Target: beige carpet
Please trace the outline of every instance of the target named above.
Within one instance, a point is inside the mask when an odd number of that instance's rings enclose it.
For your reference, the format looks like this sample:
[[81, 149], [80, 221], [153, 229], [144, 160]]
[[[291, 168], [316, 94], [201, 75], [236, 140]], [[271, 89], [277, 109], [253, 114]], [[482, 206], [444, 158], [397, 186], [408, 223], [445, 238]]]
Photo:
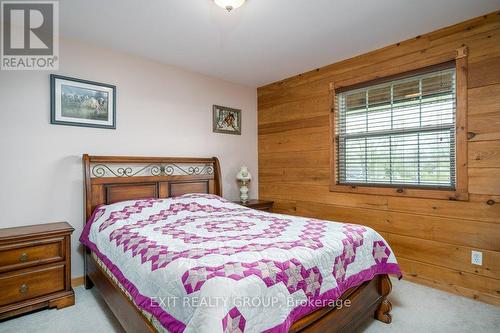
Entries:
[[[364, 332], [423, 332], [428, 333], [439, 332], [470, 333], [489, 332], [500, 333], [500, 308], [404, 281], [393, 281], [393, 290], [391, 298], [393, 306], [393, 324], [387, 325], [377, 321], [373, 321], [366, 325]], [[108, 309], [94, 288], [89, 291], [80, 286], [76, 291], [77, 302], [75, 306], [60, 310], [44, 310], [0, 323], [0, 333], [44, 332], [85, 333], [123, 332], [120, 326]]]

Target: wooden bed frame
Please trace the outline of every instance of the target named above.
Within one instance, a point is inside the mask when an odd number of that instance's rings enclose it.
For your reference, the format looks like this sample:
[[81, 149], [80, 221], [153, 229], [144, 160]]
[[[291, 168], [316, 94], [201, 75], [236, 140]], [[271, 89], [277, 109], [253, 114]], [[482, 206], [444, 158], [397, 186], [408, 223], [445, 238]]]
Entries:
[[[222, 196], [222, 187], [220, 165], [217, 158], [166, 158], [91, 156], [84, 154], [83, 158], [85, 195], [85, 222], [89, 220], [95, 208], [102, 204], [109, 204], [120, 201], [147, 198], [166, 198], [189, 193], [208, 193]], [[344, 300], [350, 299], [351, 307], [327, 307], [317, 310], [294, 323], [289, 332], [353, 332], [361, 328], [369, 318], [375, 318], [385, 323], [391, 323], [391, 303], [386, 299], [392, 288], [388, 275], [378, 275], [373, 279], [347, 291], [340, 297]], [[89, 248], [84, 248], [85, 287], [89, 289], [95, 285], [103, 298], [126, 332], [158, 332], [113, 280], [109, 278], [92, 256]]]

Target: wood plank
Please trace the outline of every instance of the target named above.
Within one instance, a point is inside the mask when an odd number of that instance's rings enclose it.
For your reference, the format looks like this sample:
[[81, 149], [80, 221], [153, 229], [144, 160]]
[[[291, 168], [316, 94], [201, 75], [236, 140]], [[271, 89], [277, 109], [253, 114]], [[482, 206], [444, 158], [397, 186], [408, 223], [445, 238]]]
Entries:
[[479, 87], [473, 89], [469, 89], [468, 94], [468, 113], [469, 117], [472, 115], [494, 113], [500, 113], [500, 83], [495, 85], [491, 85]]
[[456, 183], [455, 185], [457, 194], [456, 196], [457, 200], [463, 194], [465, 198], [460, 199], [468, 199], [468, 181], [467, 177], [468, 159], [468, 147], [467, 143], [468, 131], [467, 117], [468, 107], [468, 56], [467, 58], [468, 48], [465, 46], [457, 50], [456, 67], [456, 105], [455, 120], [456, 131], [455, 135], [456, 139], [455, 154], [455, 173]]
[[259, 168], [259, 182], [263, 182], [267, 184], [272, 183], [279, 183], [286, 182], [284, 183], [302, 184], [325, 185], [329, 184], [329, 168], [264, 168]]
[[500, 194], [500, 168], [469, 168], [468, 171], [469, 189], [470, 193], [481, 194], [489, 194], [496, 195]]
[[362, 207], [382, 209], [387, 209], [387, 197], [359, 194], [346, 194], [328, 191], [329, 187], [324, 185], [320, 186], [305, 184], [266, 183], [261, 183], [259, 186], [259, 193], [266, 197], [272, 197], [277, 200], [286, 200], [291, 201], [295, 200], [300, 201], [308, 201], [312, 198], [317, 202], [352, 207]]
[[[267, 198], [274, 198], [276, 202], [277, 200], [302, 201], [312, 201], [325, 204], [331, 204], [350, 207], [359, 207], [359, 205], [369, 208], [389, 210], [397, 212], [410, 213], [421, 215], [437, 216], [480, 221], [500, 223], [500, 196], [480, 195], [471, 195], [469, 201], [460, 201], [383, 196], [334, 192], [330, 192], [328, 186], [318, 186], [306, 184], [264, 183], [259, 183], [259, 193]], [[491, 205], [487, 202], [494, 202]]]
[[482, 60], [500, 55], [500, 36], [496, 32], [498, 27], [494, 30], [489, 32], [486, 36], [487, 41], [481, 40], [467, 41], [467, 45], [472, 48], [469, 54], [469, 61], [470, 63], [483, 61]]
[[274, 207], [276, 212], [294, 215], [312, 217], [334, 221], [366, 225], [380, 232], [387, 232], [452, 244], [460, 245], [495, 251], [500, 251], [500, 224], [457, 219], [395, 212], [362, 208], [323, 204], [307, 201], [280, 201], [275, 202]]
[[402, 268], [404, 279], [422, 284], [439, 289], [492, 304], [496, 305], [500, 305], [500, 280], [484, 277], [469, 273], [414, 261], [399, 257], [398, 262]]
[[336, 88], [346, 87], [365, 82], [418, 69], [447, 62], [453, 60], [456, 55], [456, 49], [461, 45], [457, 44], [452, 47], [446, 48], [446, 50], [441, 51], [436, 54], [432, 54], [427, 50], [426, 55], [422, 57], [422, 54], [411, 54], [392, 59], [390, 63], [385, 63], [374, 66], [370, 65], [355, 72], [343, 77], [339, 75], [333, 76], [329, 79], [334, 81]]
[[473, 142], [469, 142], [469, 152], [468, 163], [469, 167], [478, 168], [484, 168], [489, 167], [491, 168], [500, 167], [500, 139], [495, 141]]
[[[458, 270], [496, 279], [500, 276], [500, 252], [478, 249], [428, 240], [425, 240], [407, 236], [385, 233], [385, 238], [394, 252], [397, 258], [405, 258], [424, 263], [432, 264], [453, 269]], [[471, 250], [480, 250], [483, 254], [483, 266], [471, 265]]]
[[259, 126], [270, 123], [293, 121], [317, 117], [327, 115], [329, 111], [328, 108], [330, 101], [329, 96], [325, 95], [322, 95], [318, 97], [312, 97], [304, 101], [298, 101], [280, 104], [266, 108], [259, 108], [258, 117], [258, 122]]
[[[438, 216], [480, 221], [489, 222], [500, 223], [500, 196], [478, 195], [470, 195], [468, 202], [458, 201], [435, 200], [410, 198], [388, 197], [388, 210], [425, 215]], [[487, 202], [493, 202], [492, 206]]]
[[311, 98], [324, 98], [324, 94], [328, 92], [328, 85], [325, 91], [325, 83], [328, 83], [328, 80], [322, 79], [324, 80], [315, 81], [310, 83], [306, 85], [302, 85], [286, 90], [282, 90], [278, 91], [270, 97], [264, 96], [259, 96], [258, 103], [258, 109], [264, 109], [277, 105], [300, 101], [305, 101]]
[[259, 125], [258, 132], [259, 135], [278, 133], [281, 133], [294, 130], [305, 129], [309, 129], [319, 127], [324, 127], [328, 126], [328, 117], [329, 116], [325, 115], [295, 120], [276, 122], [270, 123], [266, 123]]
[[470, 141], [498, 140], [500, 140], [500, 112], [495, 112], [490, 113], [468, 114], [468, 132], [473, 133], [473, 137]]
[[481, 87], [484, 86], [498, 84], [500, 83], [500, 56], [495, 57], [489, 57], [481, 61], [472, 63], [469, 66], [469, 88]]
[[328, 118], [327, 122], [322, 124], [323, 127], [302, 128], [302, 129], [291, 130], [284, 132], [261, 135], [258, 138], [259, 150], [263, 153], [288, 152], [315, 150], [325, 150], [329, 148], [329, 135]]
[[263, 152], [259, 153], [259, 168], [266, 166], [296, 168], [313, 168], [317, 167], [322, 168], [322, 167], [327, 168], [329, 164], [329, 150], [310, 150], [312, 151], [298, 152], [272, 153], [267, 153]]

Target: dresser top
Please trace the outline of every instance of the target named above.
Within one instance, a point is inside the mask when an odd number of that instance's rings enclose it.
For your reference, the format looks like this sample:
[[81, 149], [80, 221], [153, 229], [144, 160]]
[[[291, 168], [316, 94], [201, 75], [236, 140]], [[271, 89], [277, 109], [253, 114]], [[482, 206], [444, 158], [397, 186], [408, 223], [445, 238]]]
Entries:
[[52, 223], [33, 225], [17, 227], [7, 228], [0, 229], [0, 241], [21, 238], [38, 235], [45, 235], [49, 236], [53, 234], [66, 233], [70, 233], [74, 231], [74, 229], [69, 223], [65, 222], [55, 222], [57, 223]]

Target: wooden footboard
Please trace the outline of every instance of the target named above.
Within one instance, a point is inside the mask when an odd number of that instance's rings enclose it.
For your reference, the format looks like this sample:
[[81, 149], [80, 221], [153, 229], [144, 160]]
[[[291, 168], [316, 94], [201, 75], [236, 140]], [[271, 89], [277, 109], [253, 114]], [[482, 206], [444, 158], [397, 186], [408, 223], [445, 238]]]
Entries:
[[391, 319], [389, 312], [391, 307], [390, 303], [387, 299], [387, 295], [390, 293], [392, 286], [388, 275], [378, 275], [375, 278], [345, 292], [341, 297], [342, 301], [350, 300], [351, 306], [344, 306], [340, 308], [328, 307], [323, 308], [312, 313], [294, 323], [289, 332], [299, 332], [303, 333], [322, 332], [355, 332], [369, 319], [374, 318], [382, 321], [386, 323], [390, 323]]

